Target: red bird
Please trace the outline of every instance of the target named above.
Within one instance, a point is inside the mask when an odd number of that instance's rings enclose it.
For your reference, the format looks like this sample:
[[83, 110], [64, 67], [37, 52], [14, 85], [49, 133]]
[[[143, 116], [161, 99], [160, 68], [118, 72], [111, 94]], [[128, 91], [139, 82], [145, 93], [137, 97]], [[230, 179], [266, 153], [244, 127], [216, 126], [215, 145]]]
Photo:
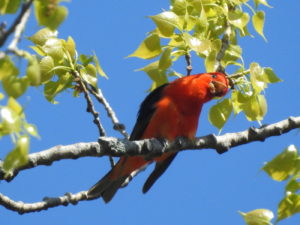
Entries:
[[[173, 140], [180, 136], [194, 139], [198, 124], [198, 121], [203, 104], [209, 101], [215, 97], [222, 97], [228, 92], [228, 81], [226, 77], [223, 73], [216, 72], [212, 73], [206, 73], [193, 75], [180, 78], [170, 83], [165, 84], [159, 87], [149, 94], [141, 104], [137, 120], [129, 140], [137, 140], [151, 138], [165, 138], [169, 140]], [[147, 192], [158, 178], [162, 175], [174, 159], [177, 153], [166, 153], [161, 156], [148, 160], [141, 156], [127, 156], [121, 157], [117, 164], [98, 182], [87, 192], [88, 198], [102, 197], [106, 203], [110, 201], [120, 187], [126, 183], [132, 176], [152, 162], [156, 162], [155, 168], [143, 186], [143, 193]]]

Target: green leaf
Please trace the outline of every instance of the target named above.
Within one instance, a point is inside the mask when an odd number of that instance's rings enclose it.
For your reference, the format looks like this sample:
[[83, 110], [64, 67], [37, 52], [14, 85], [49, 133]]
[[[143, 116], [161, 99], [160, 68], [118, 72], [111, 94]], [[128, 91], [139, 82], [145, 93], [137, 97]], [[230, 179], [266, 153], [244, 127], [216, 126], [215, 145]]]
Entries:
[[136, 57], [144, 59], [151, 59], [161, 54], [162, 50], [160, 43], [160, 39], [158, 35], [156, 34], [151, 34], [145, 39], [135, 51], [135, 52], [128, 56], [129, 57]]
[[37, 56], [31, 56], [29, 59], [28, 68], [27, 66], [26, 75], [27, 76], [31, 86], [37, 86], [41, 84], [41, 75], [40, 66], [36, 57]]
[[5, 14], [7, 13], [12, 14], [16, 13], [19, 8], [21, 1], [22, 0], [1, 0], [0, 3], [0, 14]]
[[272, 68], [266, 67], [268, 68], [264, 68], [264, 70], [265, 78], [266, 82], [271, 83], [275, 83], [283, 81], [279, 78], [277, 76], [273, 71]]
[[247, 225], [272, 225], [271, 221], [274, 217], [274, 216], [273, 212], [267, 209], [255, 209], [257, 210], [253, 210], [246, 213], [242, 212], [239, 212], [243, 217]]
[[236, 45], [230, 44], [225, 52], [225, 54], [223, 58], [222, 59], [222, 63], [226, 66], [230, 64], [235, 64], [236, 61], [240, 59], [241, 59], [242, 49], [240, 46]]
[[266, 42], [267, 40], [264, 35], [263, 31], [264, 27], [265, 15], [264, 11], [259, 11], [255, 13], [252, 18], [252, 22], [254, 27], [257, 32], [257, 33], [261, 35]]
[[28, 78], [26, 77], [19, 78], [19, 77], [11, 75], [11, 76], [6, 77], [2, 80], [2, 84], [3, 88], [7, 94], [7, 95], [12, 97], [17, 98], [24, 94], [24, 93], [27, 89], [29, 84]]
[[39, 138], [39, 133], [38, 135], [37, 127], [33, 124], [29, 124], [27, 122], [24, 126], [25, 130], [31, 135], [35, 137]]
[[86, 69], [81, 69], [80, 72], [81, 77], [89, 84], [96, 88], [98, 88], [97, 85], [97, 77], [91, 74], [87, 73]]
[[97, 77], [97, 71], [96, 67], [92, 64], [88, 64], [85, 68], [86, 71], [90, 76]]
[[166, 71], [164, 70], [160, 70], [159, 67], [159, 61], [155, 61], [155, 62], [149, 64], [143, 68], [142, 68], [137, 71], [143, 71], [147, 73], [147, 74], [153, 82], [152, 86], [150, 90], [151, 91], [158, 87], [159, 86], [163, 84], [168, 82], [167, 76], [166, 75]]
[[209, 40], [201, 40], [198, 38], [192, 36], [187, 33], [184, 34], [184, 39], [188, 46], [194, 51], [199, 54], [203, 54], [204, 56], [208, 56], [211, 49], [211, 41]]
[[250, 19], [250, 17], [248, 13], [245, 13], [241, 11], [230, 11], [228, 15], [228, 17], [229, 23], [230, 23], [241, 30], [242, 32], [244, 28], [248, 23]]
[[174, 33], [175, 28], [177, 28], [180, 30], [181, 30], [179, 26], [180, 22], [179, 23], [179, 18], [174, 12], [168, 11], [166, 11], [154, 16], [150, 16], [150, 17], [155, 23], [160, 33], [161, 34], [165, 37], [171, 37]]
[[47, 28], [43, 28], [30, 37], [28, 39], [34, 43], [34, 44], [42, 46], [45, 44], [48, 39], [57, 37], [58, 32], [57, 31], [53, 31]]
[[262, 169], [270, 176], [275, 180], [278, 181], [282, 181], [287, 179], [291, 176], [295, 175], [300, 169], [300, 164], [299, 155], [298, 151], [294, 145], [290, 145], [290, 146], [286, 148], [283, 152], [278, 155], [273, 159], [267, 163], [265, 165]]
[[59, 93], [68, 88], [71, 87], [72, 82], [73, 80], [73, 76], [67, 72], [65, 74], [61, 75], [59, 80], [55, 82], [54, 81], [50, 81], [45, 84], [44, 87], [44, 94], [47, 100], [52, 103], [55, 104], [59, 103], [53, 99], [59, 94]]
[[23, 112], [23, 108], [22, 107], [14, 98], [10, 97], [8, 98], [8, 102], [7, 104], [8, 108], [15, 112], [17, 114], [15, 115], [21, 116]]
[[209, 120], [211, 124], [212, 124], [220, 130], [222, 129], [231, 114], [233, 107], [232, 109], [232, 104], [230, 99], [224, 99], [224, 100], [211, 107], [209, 113]]
[[49, 38], [45, 43], [44, 47], [43, 45], [43, 50], [45, 51], [47, 55], [51, 56], [55, 62], [59, 63], [63, 58], [65, 56], [63, 44], [61, 40], [56, 38]]
[[251, 63], [250, 68], [250, 80], [253, 87], [253, 89], [255, 93], [259, 93], [267, 87], [267, 84], [265, 80], [264, 73], [264, 69], [260, 67], [261, 66], [257, 63]]
[[277, 222], [281, 220], [289, 217], [297, 213], [300, 213], [300, 195], [294, 194], [292, 193], [288, 193], [286, 197], [279, 203], [278, 209], [277, 211], [278, 217], [276, 221]]
[[69, 36], [67, 40], [64, 45], [66, 49], [69, 53], [73, 60], [74, 56], [75, 58], [76, 52], [76, 46], [75, 42], [72, 37]]
[[68, 14], [68, 12], [67, 8], [63, 6], [59, 6], [55, 3], [51, 3], [51, 1], [34, 1], [35, 11], [35, 15], [38, 22], [40, 26], [45, 26], [51, 29], [52, 30], [54, 30], [64, 21]]
[[55, 72], [51, 70], [54, 68], [54, 61], [52, 57], [50, 56], [46, 56], [42, 58], [40, 62], [41, 79], [42, 84], [48, 81], [53, 77], [54, 73]]
[[215, 72], [216, 70], [217, 65], [216, 60], [216, 56], [217, 54], [215, 50], [211, 51], [207, 57], [205, 59], [205, 63], [206, 71], [209, 72]]
[[171, 54], [172, 50], [172, 48], [166, 48], [162, 54], [159, 61], [159, 69], [165, 70], [169, 68], [172, 64]]
[[295, 193], [299, 191], [300, 189], [300, 182], [298, 181], [299, 177], [297, 180], [297, 176], [294, 176], [293, 178], [289, 180], [287, 184], [285, 189], [287, 193], [288, 192]]
[[86, 66], [90, 63], [93, 62], [94, 56], [89, 56], [82, 54], [80, 54], [79, 58], [80, 62], [84, 65], [82, 66]]
[[262, 121], [267, 111], [267, 103], [265, 98], [264, 95], [252, 95], [247, 102], [242, 105], [243, 112], [245, 113], [246, 117], [249, 121]]
[[31, 49], [35, 51], [38, 55], [42, 56], [46, 56], [46, 54], [41, 46], [37, 45], [38, 46], [29, 46]]
[[178, 15], [184, 15], [186, 14], [186, 10], [187, 4], [186, 0], [171, 0], [171, 10]]
[[11, 76], [15, 76], [19, 74], [19, 70], [17, 68], [11, 60], [9, 56], [5, 56], [5, 57], [0, 59], [0, 80], [1, 80], [6, 77]]
[[28, 136], [27, 135], [23, 135], [18, 138], [15, 149], [8, 154], [5, 159], [3, 165], [3, 169], [6, 173], [7, 174], [11, 173], [13, 170], [27, 163], [28, 157], [28, 153], [30, 140]]
[[108, 78], [108, 77], [104, 71], [103, 70], [101, 66], [100, 65], [99, 59], [97, 58], [96, 54], [94, 54], [93, 59], [93, 61], [95, 64], [97, 72], [103, 77]]
[[272, 8], [267, 2], [267, 0], [254, 0], [256, 8], [257, 8], [259, 4], [262, 4], [270, 8]]
[[242, 111], [243, 109], [243, 105], [248, 102], [250, 97], [241, 93], [241, 92], [235, 89], [235, 90], [232, 91], [231, 100], [232, 100], [233, 110], [235, 115]]
[[21, 120], [20, 115], [19, 115], [12, 109], [8, 107], [2, 107], [0, 110], [0, 114], [2, 122], [2, 127], [0, 128], [4, 129], [1, 131], [6, 134], [8, 134], [14, 132], [19, 132], [21, 128]]

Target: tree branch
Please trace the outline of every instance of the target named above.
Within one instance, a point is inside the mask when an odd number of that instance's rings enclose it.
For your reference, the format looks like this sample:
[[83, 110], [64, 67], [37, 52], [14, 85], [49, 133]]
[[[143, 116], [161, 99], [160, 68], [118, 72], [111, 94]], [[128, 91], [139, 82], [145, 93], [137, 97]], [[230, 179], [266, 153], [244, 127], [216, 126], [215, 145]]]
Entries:
[[219, 136], [212, 134], [191, 140], [184, 138], [178, 138], [174, 141], [168, 141], [164, 139], [148, 139], [136, 141], [131, 141], [124, 139], [120, 139], [112, 137], [100, 137], [98, 142], [80, 143], [63, 146], [59, 145], [46, 150], [30, 154], [28, 157], [28, 163], [16, 170], [9, 176], [4, 177], [4, 172], [0, 170], [0, 180], [11, 181], [20, 171], [42, 165], [50, 166], [53, 162], [65, 159], [75, 159], [88, 156], [92, 157], [111, 156], [115, 156], [119, 157], [125, 155], [129, 156], [142, 155], [148, 158], [161, 155], [166, 152], [176, 152], [186, 150], [214, 149], [221, 154], [234, 147], [249, 143], [256, 141], [263, 141], [268, 138], [274, 136], [279, 136], [292, 130], [300, 127], [300, 116], [298, 117], [292, 117], [273, 124], [263, 126], [259, 128], [252, 127], [244, 131], [233, 133], [229, 133]]
[[188, 51], [185, 55], [186, 62], [187, 64], [186, 68], [187, 72], [187, 76], [189, 76], [190, 75], [192, 71], [191, 56], [189, 52]]
[[97, 91], [92, 88], [88, 87], [88, 91], [103, 105], [106, 111], [114, 126], [113, 125], [113, 129], [118, 131], [125, 137], [123, 138], [129, 139], [129, 136], [125, 129], [125, 128], [124, 124], [120, 123], [115, 113], [106, 99], [102, 93], [101, 89], [98, 89]]
[[222, 65], [221, 61], [225, 54], [225, 52], [227, 49], [230, 43], [229, 37], [230, 35], [231, 30], [231, 26], [228, 24], [227, 23], [227, 27], [222, 38], [222, 44], [220, 49], [216, 57], [217, 67], [216, 71], [219, 72], [225, 72], [225, 68]]
[[70, 193], [66, 193], [64, 196], [52, 198], [44, 198], [42, 201], [33, 203], [26, 203], [19, 201], [15, 201], [4, 195], [0, 193], [0, 205], [4, 206], [7, 209], [18, 212], [20, 214], [28, 213], [32, 212], [36, 212], [50, 208], [56, 207], [61, 205], [66, 206], [70, 204], [76, 205], [79, 201], [88, 200], [87, 198], [86, 191], [82, 191], [75, 194]]
[[10, 35], [15, 31], [17, 27], [21, 22], [22, 20], [27, 14], [26, 12], [30, 9], [31, 3], [32, 5], [33, 0], [29, 0], [29, 1], [23, 4], [22, 7], [21, 11], [19, 15], [15, 20], [11, 27], [6, 31], [2, 33], [1, 32], [0, 41], [0, 47], [2, 47]]
[[[103, 137], [99, 138], [99, 142], [85, 143], [81, 143], [65, 146], [58, 146], [36, 153], [30, 154], [28, 163], [13, 174], [9, 179], [0, 174], [1, 179], [11, 180], [21, 170], [32, 168], [39, 165], [51, 165], [54, 161], [58, 161], [64, 159], [76, 159], [80, 157], [91, 156], [101, 156], [108, 155], [112, 156], [135, 155], [143, 155], [149, 158], [160, 155], [165, 152], [176, 152], [189, 149], [199, 150], [202, 149], [214, 149], [220, 154], [225, 152], [234, 147], [249, 143], [256, 141], [263, 141], [268, 138], [274, 136], [279, 136], [292, 130], [300, 127], [300, 117], [291, 117], [287, 119], [273, 124], [263, 126], [259, 128], [252, 127], [244, 131], [233, 133], [228, 133], [220, 136], [216, 136], [212, 134], [191, 140], [184, 138], [179, 138], [174, 141], [169, 141], [162, 139], [150, 139], [135, 141], [123, 140], [111, 137]], [[61, 205], [76, 204], [80, 201], [89, 200], [93, 200], [87, 198], [86, 191], [82, 191], [75, 194], [67, 193], [64, 196], [52, 198], [44, 198], [42, 202], [30, 203], [17, 202], [0, 193], [0, 204], [10, 210], [15, 211], [21, 214], [26, 213], [44, 210]]]

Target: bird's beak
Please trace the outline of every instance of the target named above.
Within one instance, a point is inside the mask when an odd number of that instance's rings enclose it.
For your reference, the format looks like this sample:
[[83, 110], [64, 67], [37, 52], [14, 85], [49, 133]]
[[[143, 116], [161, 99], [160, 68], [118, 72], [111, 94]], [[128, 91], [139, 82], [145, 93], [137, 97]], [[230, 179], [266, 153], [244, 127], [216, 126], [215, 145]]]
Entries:
[[224, 96], [227, 92], [228, 91], [228, 87], [221, 82], [215, 81], [211, 81], [209, 84], [209, 90], [211, 94], [215, 96], [220, 97]]

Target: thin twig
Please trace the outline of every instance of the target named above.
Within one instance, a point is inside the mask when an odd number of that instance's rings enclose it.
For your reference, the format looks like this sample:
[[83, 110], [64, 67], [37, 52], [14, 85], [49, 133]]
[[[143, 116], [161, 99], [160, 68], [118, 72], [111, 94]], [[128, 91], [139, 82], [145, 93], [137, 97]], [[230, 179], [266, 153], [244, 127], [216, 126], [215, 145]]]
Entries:
[[231, 30], [231, 26], [228, 24], [227, 23], [227, 27], [222, 38], [222, 44], [220, 49], [216, 57], [217, 67], [216, 71], [219, 72], [225, 73], [225, 69], [222, 65], [221, 61], [223, 58], [228, 47], [230, 43], [229, 38]]
[[83, 92], [87, 102], [87, 111], [91, 113], [93, 113], [92, 114], [94, 118], [93, 122], [95, 123], [98, 129], [100, 136], [106, 136], [106, 135], [105, 131], [100, 121], [99, 114], [95, 109], [94, 106], [93, 102], [90, 96], [89, 95], [87, 88], [85, 84], [82, 80], [78, 72], [79, 71], [75, 71], [77, 70], [73, 71], [73, 74], [75, 78], [75, 80], [78, 84]]
[[31, 5], [33, 1], [34, 0], [29, 0], [29, 1], [23, 4], [22, 7], [21, 11], [19, 15], [15, 20], [11, 27], [7, 30], [1, 34], [0, 39], [0, 47], [2, 47], [5, 43], [9, 36], [10, 35], [14, 32], [18, 25], [19, 24], [21, 23], [22, 19], [25, 15], [28, 10], [29, 10]]
[[[94, 121], [93, 121], [97, 126], [99, 131], [100, 137], [102, 136], [106, 136], [106, 134], [105, 130], [100, 121], [99, 114], [95, 109], [94, 106], [93, 102], [90, 96], [89, 97], [89, 92], [87, 88], [88, 88], [86, 84], [81, 78], [79, 75], [78, 71], [74, 71], [74, 75], [78, 84], [79, 84], [80, 88], [84, 93], [84, 95], [87, 101], [87, 105], [88, 105], [87, 111], [93, 114], [94, 118]], [[115, 163], [113, 158], [112, 156], [108, 156], [111, 167], [114, 167]]]
[[187, 72], [187, 76], [189, 76], [191, 74], [192, 70], [191, 60], [191, 56], [190, 53], [187, 53], [186, 52], [185, 57], [187, 64], [186, 68]]
[[13, 51], [17, 51], [18, 49], [17, 45], [19, 42], [21, 38], [21, 36], [25, 28], [27, 22], [30, 16], [31, 11], [29, 7], [25, 12], [21, 19], [20, 23], [16, 26], [14, 34], [14, 37], [10, 44], [9, 43], [8, 50]]
[[114, 130], [116, 130], [120, 132], [124, 137], [124, 138], [129, 139], [129, 136], [125, 129], [125, 128], [124, 124], [120, 123], [115, 113], [108, 102], [105, 98], [100, 88], [96, 92], [93, 88], [89, 87], [88, 86], [88, 91], [103, 105], [106, 111], [114, 126], [113, 125]]
[[288, 119], [275, 123], [256, 128], [252, 127], [244, 131], [233, 133], [227, 133], [221, 136], [209, 135], [196, 138], [192, 140], [180, 138], [172, 142], [162, 139], [155, 139], [155, 138], [136, 141], [131, 141], [124, 139], [120, 139], [112, 137], [101, 137], [98, 142], [80, 143], [64, 146], [59, 146], [53, 147], [47, 150], [29, 154], [28, 159], [28, 163], [20, 168], [13, 171], [10, 177], [4, 177], [5, 173], [0, 170], [0, 180], [11, 181], [20, 171], [33, 168], [42, 165], [51, 165], [53, 162], [65, 159], [75, 159], [83, 157], [98, 157], [110, 155], [111, 156], [131, 156], [138, 155], [148, 157], [158, 156], [166, 152], [177, 152], [187, 150], [215, 149], [220, 153], [224, 152], [234, 147], [256, 141], [263, 141], [268, 138], [274, 136], [279, 136], [292, 130], [300, 127], [300, 117], [290, 117]]

